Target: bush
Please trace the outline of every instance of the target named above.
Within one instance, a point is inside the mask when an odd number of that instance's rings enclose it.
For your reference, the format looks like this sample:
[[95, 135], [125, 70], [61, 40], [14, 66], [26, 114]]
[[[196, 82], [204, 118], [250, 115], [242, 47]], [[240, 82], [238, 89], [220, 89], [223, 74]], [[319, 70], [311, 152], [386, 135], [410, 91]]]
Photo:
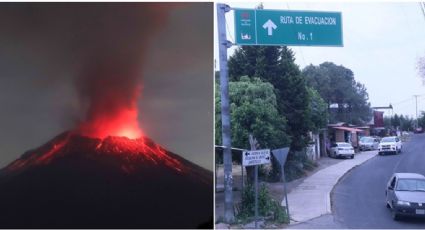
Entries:
[[[272, 199], [265, 184], [261, 184], [259, 187], [258, 196], [258, 208], [259, 216], [269, 218], [274, 221], [280, 223], [289, 223], [289, 219], [287, 215], [285, 210], [280, 204], [280, 203]], [[255, 191], [253, 185], [247, 185], [244, 189], [242, 195], [242, 201], [241, 208], [237, 216], [240, 221], [245, 222], [251, 220], [255, 217]]]
[[291, 181], [299, 178], [305, 175], [305, 170], [309, 170], [310, 171], [317, 167], [317, 164], [309, 159], [304, 149], [303, 151], [291, 151], [288, 157], [288, 159], [285, 165], [285, 177], [286, 181]]

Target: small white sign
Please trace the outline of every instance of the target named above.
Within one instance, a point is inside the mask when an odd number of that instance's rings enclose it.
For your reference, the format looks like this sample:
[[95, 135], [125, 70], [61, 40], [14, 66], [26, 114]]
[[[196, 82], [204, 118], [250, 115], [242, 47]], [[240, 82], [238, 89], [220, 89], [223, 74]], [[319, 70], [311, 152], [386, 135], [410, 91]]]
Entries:
[[258, 165], [265, 164], [270, 164], [271, 158], [270, 153], [270, 149], [265, 149], [261, 150], [243, 151], [243, 165], [246, 166]]

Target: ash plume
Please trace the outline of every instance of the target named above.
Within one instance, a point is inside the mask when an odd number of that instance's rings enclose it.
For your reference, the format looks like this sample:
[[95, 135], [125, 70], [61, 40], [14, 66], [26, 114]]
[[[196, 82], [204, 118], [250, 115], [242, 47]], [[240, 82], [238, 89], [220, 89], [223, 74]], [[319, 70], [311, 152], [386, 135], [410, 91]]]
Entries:
[[[91, 136], [105, 136], [102, 130], [108, 122], [119, 126], [120, 119], [132, 119], [131, 123], [138, 127], [137, 120], [137, 102], [142, 85], [141, 79], [141, 73], [143, 66], [144, 52], [149, 45], [149, 41], [158, 30], [166, 23], [167, 14], [173, 7], [162, 7], [165, 5], [150, 3], [127, 3], [123, 4], [117, 3], [11, 3], [0, 6], [0, 16], [7, 39], [24, 47], [32, 47], [24, 51], [21, 55], [25, 57], [39, 57], [35, 63], [27, 63], [35, 65], [46, 76], [45, 80], [50, 84], [71, 79], [75, 83], [78, 102], [80, 123], [75, 127], [84, 134]], [[64, 75], [54, 75], [50, 73], [62, 73]], [[122, 127], [111, 127], [111, 129], [118, 129]]]

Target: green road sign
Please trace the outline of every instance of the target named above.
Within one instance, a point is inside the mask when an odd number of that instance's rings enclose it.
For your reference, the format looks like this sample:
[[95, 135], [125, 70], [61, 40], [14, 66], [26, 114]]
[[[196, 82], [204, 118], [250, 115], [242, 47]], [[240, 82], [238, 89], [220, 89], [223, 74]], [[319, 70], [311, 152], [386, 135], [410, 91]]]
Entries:
[[292, 11], [282, 10], [234, 9], [235, 21], [235, 41], [237, 45], [279, 45], [302, 46], [343, 46], [342, 31], [342, 17], [340, 12]]

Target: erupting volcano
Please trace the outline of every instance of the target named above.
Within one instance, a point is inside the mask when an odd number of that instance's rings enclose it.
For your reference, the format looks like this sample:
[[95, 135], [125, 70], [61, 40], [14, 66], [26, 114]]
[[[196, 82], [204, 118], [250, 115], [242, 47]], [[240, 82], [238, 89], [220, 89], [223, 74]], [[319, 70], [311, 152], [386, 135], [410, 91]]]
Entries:
[[[167, 150], [152, 140], [140, 129], [139, 120], [143, 122], [143, 115], [139, 114], [138, 103], [142, 90], [141, 78], [145, 51], [153, 35], [164, 23], [167, 13], [172, 7], [144, 3], [130, 4], [84, 4], [58, 4], [11, 5], [0, 13], [10, 21], [18, 21], [16, 29], [12, 25], [5, 34], [13, 34], [23, 40], [30, 40], [28, 47], [40, 47], [47, 63], [46, 68], [51, 68], [71, 78], [75, 84], [76, 117], [68, 120], [76, 121], [71, 128], [39, 147], [27, 152], [0, 171], [0, 228], [182, 228], [213, 227], [213, 173]], [[20, 63], [18, 68], [26, 68], [25, 64]]]
[[132, 93], [129, 103], [108, 100], [92, 103], [86, 121], [81, 122], [74, 130], [64, 132], [40, 147], [29, 151], [0, 171], [0, 228], [190, 228], [205, 227], [212, 228], [213, 206], [212, 185], [213, 179], [212, 172], [202, 168], [163, 148], [144, 135], [139, 128], [136, 102], [139, 93]]
[[141, 133], [138, 122], [137, 100], [139, 87], [128, 87], [135, 91], [123, 92], [116, 88], [120, 78], [109, 78], [117, 83], [105, 88], [105, 84], [95, 84], [93, 88], [95, 93], [91, 95], [87, 119], [79, 124], [74, 130], [62, 133], [41, 147], [29, 151], [0, 171], [0, 227], [5, 228], [183, 228], [212, 227], [213, 206], [212, 185], [212, 173], [168, 151]]

